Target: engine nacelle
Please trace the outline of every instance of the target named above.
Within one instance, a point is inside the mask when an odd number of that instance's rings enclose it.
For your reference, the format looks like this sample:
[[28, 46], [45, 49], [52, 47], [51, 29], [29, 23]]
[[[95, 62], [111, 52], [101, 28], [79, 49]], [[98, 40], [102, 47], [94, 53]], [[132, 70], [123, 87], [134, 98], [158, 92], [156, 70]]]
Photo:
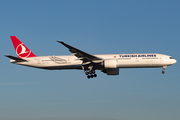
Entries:
[[107, 69], [101, 71], [105, 73], [108, 75], [119, 75], [119, 68], [114, 68], [116, 69]]
[[117, 68], [117, 60], [115, 59], [112, 59], [108, 60], [104, 60], [104, 68]]

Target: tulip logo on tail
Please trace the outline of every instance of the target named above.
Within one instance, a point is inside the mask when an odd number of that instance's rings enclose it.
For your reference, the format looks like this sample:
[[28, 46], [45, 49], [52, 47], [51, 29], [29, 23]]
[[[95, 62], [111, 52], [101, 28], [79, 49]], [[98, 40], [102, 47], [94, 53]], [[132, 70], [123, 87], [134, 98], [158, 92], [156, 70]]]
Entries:
[[30, 49], [29, 52], [26, 47], [22, 42], [21, 44], [19, 44], [16, 48], [16, 52], [19, 58], [26, 57], [26, 58], [29, 57], [29, 56], [31, 53]]

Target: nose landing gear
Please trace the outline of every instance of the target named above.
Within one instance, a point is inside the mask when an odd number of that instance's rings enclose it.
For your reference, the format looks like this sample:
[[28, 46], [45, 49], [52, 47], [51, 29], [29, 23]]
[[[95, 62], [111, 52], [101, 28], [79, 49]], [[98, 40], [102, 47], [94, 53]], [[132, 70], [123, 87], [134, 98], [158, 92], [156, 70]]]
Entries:
[[165, 68], [167, 68], [167, 66], [163, 66], [162, 73], [163, 75], [165, 72]]
[[86, 74], [88, 79], [95, 77], [97, 77], [97, 74], [95, 74], [95, 70], [89, 70], [91, 71], [86, 71], [85, 74]]

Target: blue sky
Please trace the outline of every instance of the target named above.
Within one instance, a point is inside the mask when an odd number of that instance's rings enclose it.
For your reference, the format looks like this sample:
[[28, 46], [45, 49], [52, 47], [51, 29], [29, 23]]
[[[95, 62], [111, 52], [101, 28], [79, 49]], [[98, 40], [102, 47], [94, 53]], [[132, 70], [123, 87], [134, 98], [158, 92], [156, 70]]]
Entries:
[[180, 66], [179, 62], [174, 65], [168, 67], [164, 75], [161, 74], [162, 68], [140, 69], [120, 69], [120, 75], [116, 76], [109, 76], [97, 70], [98, 77], [90, 80], [87, 79], [83, 71], [77, 70], [71, 70], [49, 71], [15, 65], [10, 63], [8, 58], [4, 57], [5, 54], [16, 55], [9, 36], [15, 35], [38, 56], [53, 55], [71, 55], [68, 49], [55, 41], [61, 40], [84, 51], [93, 54], [110, 54], [133, 53], [159, 53], [171, 55], [178, 61], [180, 60], [179, 50], [180, 40], [180, 9], [178, 0], [171, 1], [161, 0], [124, 1], [118, 0], [109, 1], [105, 0], [70, 0], [66, 1], [56, 0], [33, 0], [29, 1], [17, 0], [0, 0], [0, 28], [1, 38], [0, 51], [1, 65], [0, 70], [1, 74], [0, 79], [0, 119], [5, 120], [93, 120], [167, 120], [171, 119], [176, 120], [180, 120], [180, 77], [179, 70]]

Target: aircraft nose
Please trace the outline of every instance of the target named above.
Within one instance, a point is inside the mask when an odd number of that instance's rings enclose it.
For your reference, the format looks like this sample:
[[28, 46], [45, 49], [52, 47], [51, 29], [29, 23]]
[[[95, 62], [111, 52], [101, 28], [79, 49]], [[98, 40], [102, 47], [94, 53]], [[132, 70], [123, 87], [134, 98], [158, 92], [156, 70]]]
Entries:
[[173, 60], [173, 64], [175, 64], [177, 62], [174, 58]]

